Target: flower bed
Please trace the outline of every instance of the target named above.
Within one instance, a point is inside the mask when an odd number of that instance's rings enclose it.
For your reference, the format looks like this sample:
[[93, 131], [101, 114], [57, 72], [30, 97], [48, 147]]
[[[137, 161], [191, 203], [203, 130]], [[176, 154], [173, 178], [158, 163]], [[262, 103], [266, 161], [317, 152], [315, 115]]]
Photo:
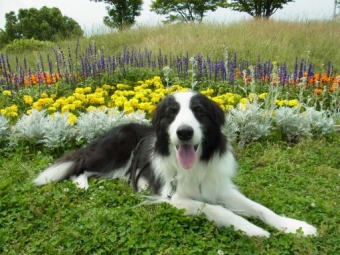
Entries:
[[[176, 91], [189, 90], [181, 85], [165, 86], [160, 77], [156, 76], [151, 79], [139, 81], [133, 86], [121, 83], [114, 85], [105, 84], [94, 89], [89, 86], [79, 87], [65, 95], [58, 95], [54, 93], [41, 93], [35, 96], [3, 90], [2, 95], [6, 100], [7, 106], [0, 109], [0, 136], [4, 143], [11, 145], [24, 141], [35, 144], [41, 144], [50, 148], [57, 148], [90, 141], [100, 134], [117, 125], [133, 121], [144, 123], [148, 123], [150, 116], [156, 105], [163, 97]], [[279, 99], [280, 93], [278, 86], [268, 86], [269, 91], [259, 94], [250, 92], [245, 95], [228, 92], [218, 94], [213, 88], [208, 88], [201, 91], [221, 106], [226, 112], [227, 123], [224, 130], [230, 138], [243, 145], [253, 141], [279, 133], [281, 137], [291, 142], [296, 142], [301, 138], [313, 135], [323, 135], [333, 132], [335, 125], [335, 117], [329, 115], [329, 111], [317, 109], [300, 102], [296, 99]], [[18, 96], [20, 97], [18, 105], [12, 102], [18, 101]]]

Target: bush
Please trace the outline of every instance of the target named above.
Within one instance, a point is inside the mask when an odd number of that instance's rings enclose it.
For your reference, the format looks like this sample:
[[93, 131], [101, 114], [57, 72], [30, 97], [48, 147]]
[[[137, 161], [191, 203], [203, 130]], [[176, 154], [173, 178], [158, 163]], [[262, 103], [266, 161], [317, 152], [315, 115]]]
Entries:
[[40, 51], [44, 50], [48, 48], [51, 48], [55, 46], [55, 43], [47, 41], [42, 41], [36, 40], [32, 38], [33, 39], [17, 39], [12, 42], [8, 44], [4, 47], [4, 51], [10, 53], [21, 53], [27, 51], [33, 52], [36, 51]]

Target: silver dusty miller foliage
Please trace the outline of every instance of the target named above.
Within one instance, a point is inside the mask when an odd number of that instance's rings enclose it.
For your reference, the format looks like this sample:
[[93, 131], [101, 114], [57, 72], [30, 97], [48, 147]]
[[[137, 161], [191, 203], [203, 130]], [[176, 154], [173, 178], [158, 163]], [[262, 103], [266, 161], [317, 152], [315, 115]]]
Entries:
[[143, 123], [150, 123], [145, 119], [145, 113], [135, 112], [128, 114], [124, 114], [123, 112], [119, 112], [116, 108], [111, 109], [107, 108], [102, 109], [97, 109], [89, 111], [80, 115], [77, 121], [76, 128], [77, 135], [76, 139], [79, 140], [84, 139], [88, 142], [90, 142], [97, 137], [112, 128], [121, 124], [124, 124], [132, 122]]
[[233, 140], [237, 140], [239, 145], [242, 146], [246, 144], [257, 140], [263, 137], [270, 135], [271, 131], [271, 116], [267, 114], [266, 110], [261, 108], [261, 105], [257, 103], [248, 103], [245, 107], [240, 105], [236, 108], [231, 109], [229, 113], [226, 116], [226, 124], [224, 130], [228, 137]]
[[9, 128], [10, 128], [9, 123], [9, 121], [2, 115], [0, 115], [0, 139], [1, 139], [7, 136]]
[[11, 140], [15, 141], [20, 140], [35, 140], [39, 142], [43, 141], [45, 131], [44, 127], [46, 120], [46, 112], [45, 110], [41, 111], [33, 110], [31, 114], [27, 115], [28, 114], [24, 114], [16, 123], [12, 128]]
[[61, 114], [58, 112], [53, 115], [54, 116], [50, 115], [46, 116], [46, 117], [43, 128], [44, 128], [44, 136], [42, 140], [42, 142], [46, 147], [51, 148], [57, 148], [62, 147], [67, 143], [73, 141], [75, 137], [75, 130], [73, 126], [69, 124], [68, 118], [68, 114]]

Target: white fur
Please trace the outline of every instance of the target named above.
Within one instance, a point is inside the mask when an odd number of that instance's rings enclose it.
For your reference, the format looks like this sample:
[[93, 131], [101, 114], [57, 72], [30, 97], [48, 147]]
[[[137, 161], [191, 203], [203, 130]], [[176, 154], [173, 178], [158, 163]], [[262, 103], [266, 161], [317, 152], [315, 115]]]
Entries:
[[50, 182], [54, 181], [56, 182], [65, 179], [65, 178], [68, 174], [68, 170], [72, 167], [73, 163], [74, 162], [68, 161], [70, 162], [65, 162], [53, 164], [45, 170], [39, 174], [39, 176], [33, 181], [35, 185], [39, 186], [44, 185]]
[[75, 183], [78, 188], [80, 188], [85, 189], [85, 190], [89, 188], [88, 179], [88, 177], [85, 172], [84, 174], [81, 174], [77, 176], [71, 176], [70, 179], [74, 183]]

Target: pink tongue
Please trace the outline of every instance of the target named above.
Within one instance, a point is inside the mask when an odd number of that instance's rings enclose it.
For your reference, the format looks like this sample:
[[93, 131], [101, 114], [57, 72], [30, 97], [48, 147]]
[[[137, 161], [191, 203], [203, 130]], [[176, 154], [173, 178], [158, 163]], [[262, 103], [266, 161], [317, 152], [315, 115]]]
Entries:
[[196, 157], [196, 152], [193, 145], [187, 145], [183, 144], [185, 145], [180, 145], [178, 150], [177, 153], [177, 158], [179, 162], [183, 168], [188, 169], [192, 167], [194, 165]]

